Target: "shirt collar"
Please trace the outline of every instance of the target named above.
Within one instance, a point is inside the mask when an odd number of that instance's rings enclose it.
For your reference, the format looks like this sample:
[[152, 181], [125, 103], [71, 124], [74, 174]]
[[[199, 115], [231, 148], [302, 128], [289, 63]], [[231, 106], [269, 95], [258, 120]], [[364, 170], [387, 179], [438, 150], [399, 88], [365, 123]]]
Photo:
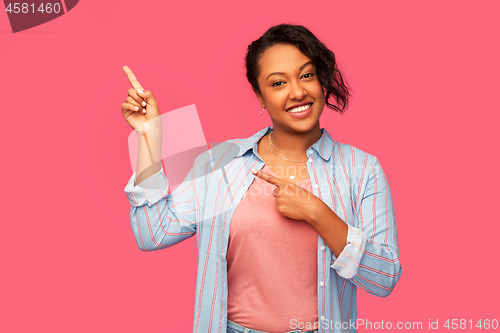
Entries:
[[[326, 161], [328, 161], [332, 155], [333, 150], [334, 146], [334, 142], [328, 132], [325, 128], [320, 129], [322, 135], [319, 140], [310, 147]], [[273, 127], [266, 127], [253, 135], [239, 144], [240, 150], [239, 154], [235, 156], [235, 158], [244, 155], [248, 150], [253, 149], [253, 152], [256, 153], [258, 146], [258, 142], [261, 138], [269, 133], [273, 130]], [[309, 149], [306, 153], [309, 158], [310, 156]]]

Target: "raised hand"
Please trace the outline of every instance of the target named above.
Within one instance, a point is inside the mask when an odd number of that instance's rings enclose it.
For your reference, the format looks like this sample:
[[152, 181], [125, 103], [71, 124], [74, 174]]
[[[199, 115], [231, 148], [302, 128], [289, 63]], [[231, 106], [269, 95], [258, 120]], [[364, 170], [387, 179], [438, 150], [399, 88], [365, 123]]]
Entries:
[[140, 133], [141, 129], [149, 132], [155, 129], [159, 129], [161, 132], [161, 115], [159, 109], [158, 104], [151, 91], [147, 90], [144, 90], [134, 74], [128, 66], [124, 66], [123, 69], [128, 78], [128, 79], [132, 86], [128, 91], [128, 96], [125, 103], [122, 104], [122, 112], [125, 119], [131, 127], [139, 133]]

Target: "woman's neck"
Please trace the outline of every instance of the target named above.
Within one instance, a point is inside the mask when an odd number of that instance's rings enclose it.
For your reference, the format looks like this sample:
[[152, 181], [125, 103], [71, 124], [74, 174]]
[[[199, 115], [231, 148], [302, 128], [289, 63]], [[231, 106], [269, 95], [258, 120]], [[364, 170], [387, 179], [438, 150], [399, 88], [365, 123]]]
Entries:
[[271, 139], [272, 144], [278, 149], [286, 153], [293, 154], [305, 154], [307, 149], [313, 144], [319, 140], [322, 134], [318, 122], [316, 126], [309, 131], [305, 132], [292, 132], [280, 130], [279, 128], [274, 127], [272, 132]]

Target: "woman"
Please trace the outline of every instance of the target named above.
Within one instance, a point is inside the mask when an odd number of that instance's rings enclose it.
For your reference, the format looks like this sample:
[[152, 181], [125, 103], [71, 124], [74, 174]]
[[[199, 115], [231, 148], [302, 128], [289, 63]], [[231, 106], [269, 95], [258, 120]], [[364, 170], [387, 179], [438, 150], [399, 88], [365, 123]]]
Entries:
[[[349, 92], [336, 65], [334, 54], [307, 29], [299, 25], [282, 24], [270, 28], [263, 36], [249, 45], [246, 57], [247, 77], [262, 107], [261, 113], [266, 109], [274, 124], [248, 138], [228, 140], [199, 156], [183, 183], [169, 194], [168, 182], [161, 167], [161, 124], [157, 102], [150, 91], [144, 91], [128, 67], [124, 68], [133, 86], [122, 109], [125, 118], [139, 136], [139, 156], [137, 172], [133, 174], [125, 188], [131, 207], [131, 225], [139, 247], [142, 251], [152, 251], [168, 247], [197, 234], [198, 266], [193, 332], [354, 332], [356, 328], [356, 293], [358, 287], [372, 294], [383, 297], [390, 295], [402, 272], [399, 260], [396, 225], [391, 193], [384, 173], [376, 157], [349, 145], [336, 142], [318, 122], [325, 105], [342, 113], [348, 102]], [[329, 104], [330, 97], [334, 98], [338, 105]]]

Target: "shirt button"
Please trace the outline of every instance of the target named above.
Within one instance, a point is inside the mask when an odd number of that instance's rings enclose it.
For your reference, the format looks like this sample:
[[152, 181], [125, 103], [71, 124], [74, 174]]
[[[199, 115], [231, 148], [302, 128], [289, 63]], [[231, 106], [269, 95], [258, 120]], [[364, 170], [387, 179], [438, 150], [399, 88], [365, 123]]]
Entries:
[[319, 188], [319, 185], [317, 184], [312, 185], [316, 188]]
[[309, 154], [313, 154], [313, 151], [311, 150], [309, 150]]
[[325, 245], [321, 245], [320, 249], [321, 247], [321, 250], [325, 250]]
[[308, 161], [310, 163], [313, 161], [312, 158], [309, 158]]
[[322, 322], [323, 321], [325, 320], [325, 316], [321, 316], [320, 318]]
[[322, 281], [320, 282], [320, 286], [324, 287], [322, 286], [324, 286], [324, 282]]

